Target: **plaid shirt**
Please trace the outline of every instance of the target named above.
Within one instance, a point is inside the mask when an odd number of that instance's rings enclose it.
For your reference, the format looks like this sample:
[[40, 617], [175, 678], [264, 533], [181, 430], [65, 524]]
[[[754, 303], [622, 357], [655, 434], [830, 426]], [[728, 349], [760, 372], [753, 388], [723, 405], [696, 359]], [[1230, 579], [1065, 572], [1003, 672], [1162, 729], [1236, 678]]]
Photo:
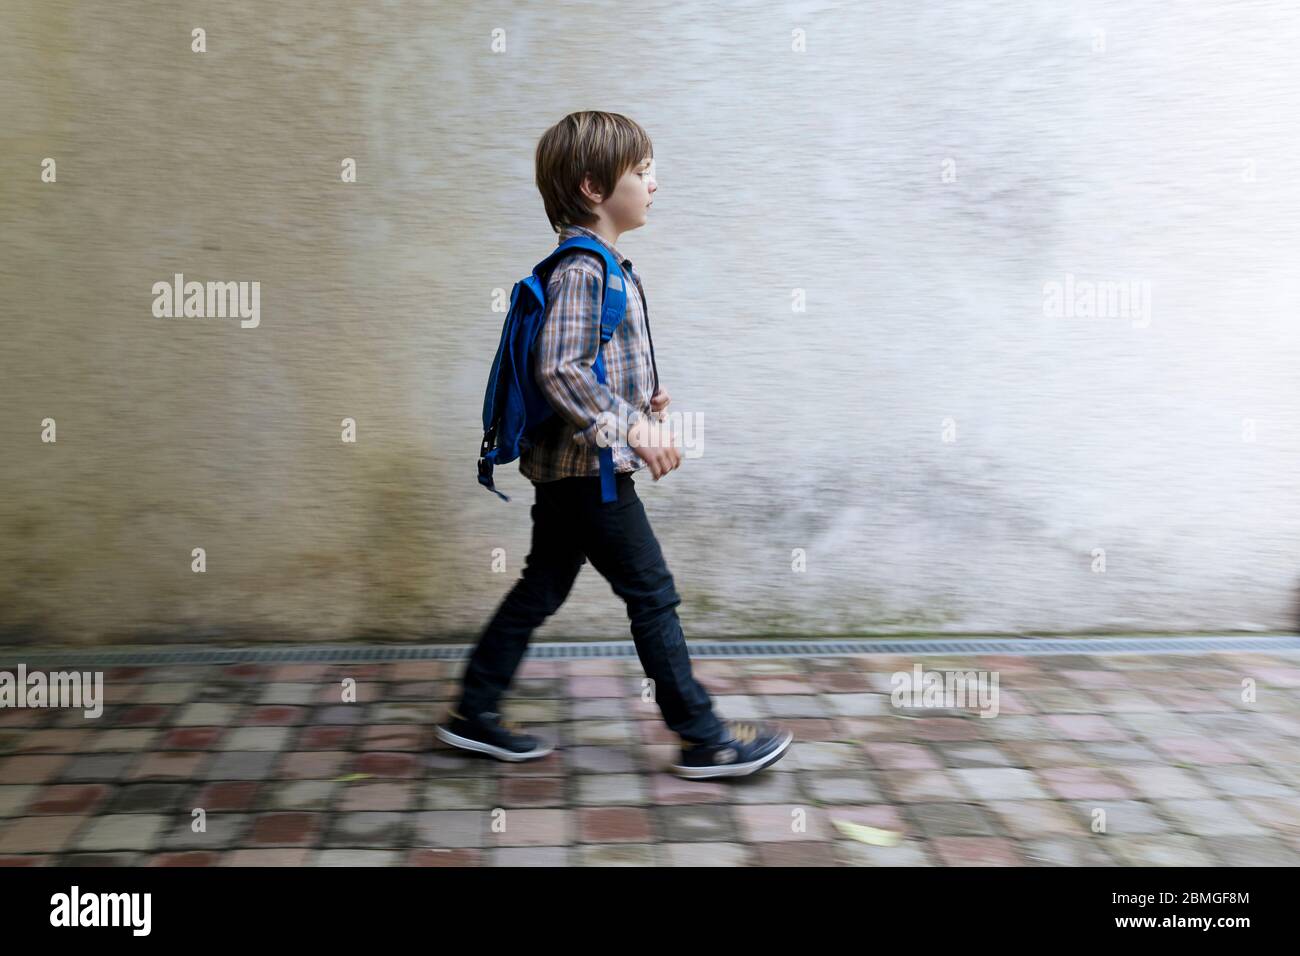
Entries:
[[[628, 293], [625, 318], [601, 350], [606, 370], [606, 385], [599, 384], [592, 366], [597, 356], [603, 293], [603, 262], [594, 254], [580, 249], [561, 259], [548, 279], [546, 315], [535, 345], [534, 377], [556, 414], [536, 438], [536, 444], [520, 455], [520, 471], [533, 482], [545, 482], [567, 477], [599, 476], [597, 432], [601, 432], [613, 450], [615, 473], [635, 472], [645, 465], [627, 444], [627, 430], [651, 410], [650, 400], [658, 385], [643, 289], [631, 262], [589, 228], [571, 225], [562, 228], [556, 244], [581, 234], [604, 244], [622, 266]], [[633, 295], [625, 278], [630, 275], [639, 294]]]

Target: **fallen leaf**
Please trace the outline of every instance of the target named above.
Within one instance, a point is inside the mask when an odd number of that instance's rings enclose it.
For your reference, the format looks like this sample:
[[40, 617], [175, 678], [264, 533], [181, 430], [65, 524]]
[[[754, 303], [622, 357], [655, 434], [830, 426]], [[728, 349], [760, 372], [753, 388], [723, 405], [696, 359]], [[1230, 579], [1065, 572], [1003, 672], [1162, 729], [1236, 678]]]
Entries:
[[901, 840], [900, 834], [896, 831], [881, 829], [832, 818], [832, 823], [843, 833], [853, 839], [867, 844], [879, 846], [896, 846]]

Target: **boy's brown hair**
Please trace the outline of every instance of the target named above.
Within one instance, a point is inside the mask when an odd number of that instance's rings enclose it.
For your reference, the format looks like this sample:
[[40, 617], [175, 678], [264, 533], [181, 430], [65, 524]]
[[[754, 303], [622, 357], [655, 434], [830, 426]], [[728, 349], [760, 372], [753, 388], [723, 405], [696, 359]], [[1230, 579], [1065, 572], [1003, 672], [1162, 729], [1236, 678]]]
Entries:
[[536, 184], [543, 197], [546, 212], [554, 232], [569, 224], [589, 226], [596, 219], [580, 189], [585, 175], [589, 172], [597, 189], [606, 196], [612, 192], [621, 177], [647, 157], [653, 158], [653, 148], [649, 137], [640, 125], [620, 114], [597, 111], [582, 111], [569, 114], [545, 132], [539, 141], [536, 152]]

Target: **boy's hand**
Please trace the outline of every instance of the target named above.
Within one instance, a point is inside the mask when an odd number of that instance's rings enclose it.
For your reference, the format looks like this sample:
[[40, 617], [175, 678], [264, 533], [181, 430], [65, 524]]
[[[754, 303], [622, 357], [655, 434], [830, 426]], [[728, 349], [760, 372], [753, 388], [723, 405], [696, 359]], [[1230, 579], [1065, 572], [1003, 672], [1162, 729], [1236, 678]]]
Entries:
[[666, 414], [665, 410], [671, 399], [670, 395], [663, 388], [658, 388], [651, 399], [651, 408], [652, 412], [656, 418], [662, 421], [666, 418]]
[[664, 475], [680, 466], [681, 462], [681, 452], [672, 444], [675, 437], [668, 428], [656, 421], [648, 419], [641, 419], [628, 431], [628, 444], [650, 469], [653, 479], [657, 481]]

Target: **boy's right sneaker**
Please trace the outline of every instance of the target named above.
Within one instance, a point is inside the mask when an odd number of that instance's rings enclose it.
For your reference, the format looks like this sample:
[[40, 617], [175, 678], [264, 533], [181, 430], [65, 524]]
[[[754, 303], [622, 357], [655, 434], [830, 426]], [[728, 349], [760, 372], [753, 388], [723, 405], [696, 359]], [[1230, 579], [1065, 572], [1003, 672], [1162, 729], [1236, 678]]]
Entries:
[[671, 766], [672, 771], [683, 778], [698, 779], [749, 775], [770, 766], [784, 756], [793, 740], [793, 734], [788, 730], [760, 723], [730, 721], [725, 723], [727, 738], [719, 743], [708, 745], [683, 742], [680, 760]]
[[517, 732], [519, 727], [511, 722], [502, 722], [499, 714], [492, 712], [479, 713], [474, 719], [467, 719], [453, 709], [449, 713], [446, 722], [435, 727], [435, 734], [445, 743], [458, 748], [487, 754], [497, 759], [509, 762], [518, 762], [541, 758], [552, 752], [554, 747], [534, 736]]

